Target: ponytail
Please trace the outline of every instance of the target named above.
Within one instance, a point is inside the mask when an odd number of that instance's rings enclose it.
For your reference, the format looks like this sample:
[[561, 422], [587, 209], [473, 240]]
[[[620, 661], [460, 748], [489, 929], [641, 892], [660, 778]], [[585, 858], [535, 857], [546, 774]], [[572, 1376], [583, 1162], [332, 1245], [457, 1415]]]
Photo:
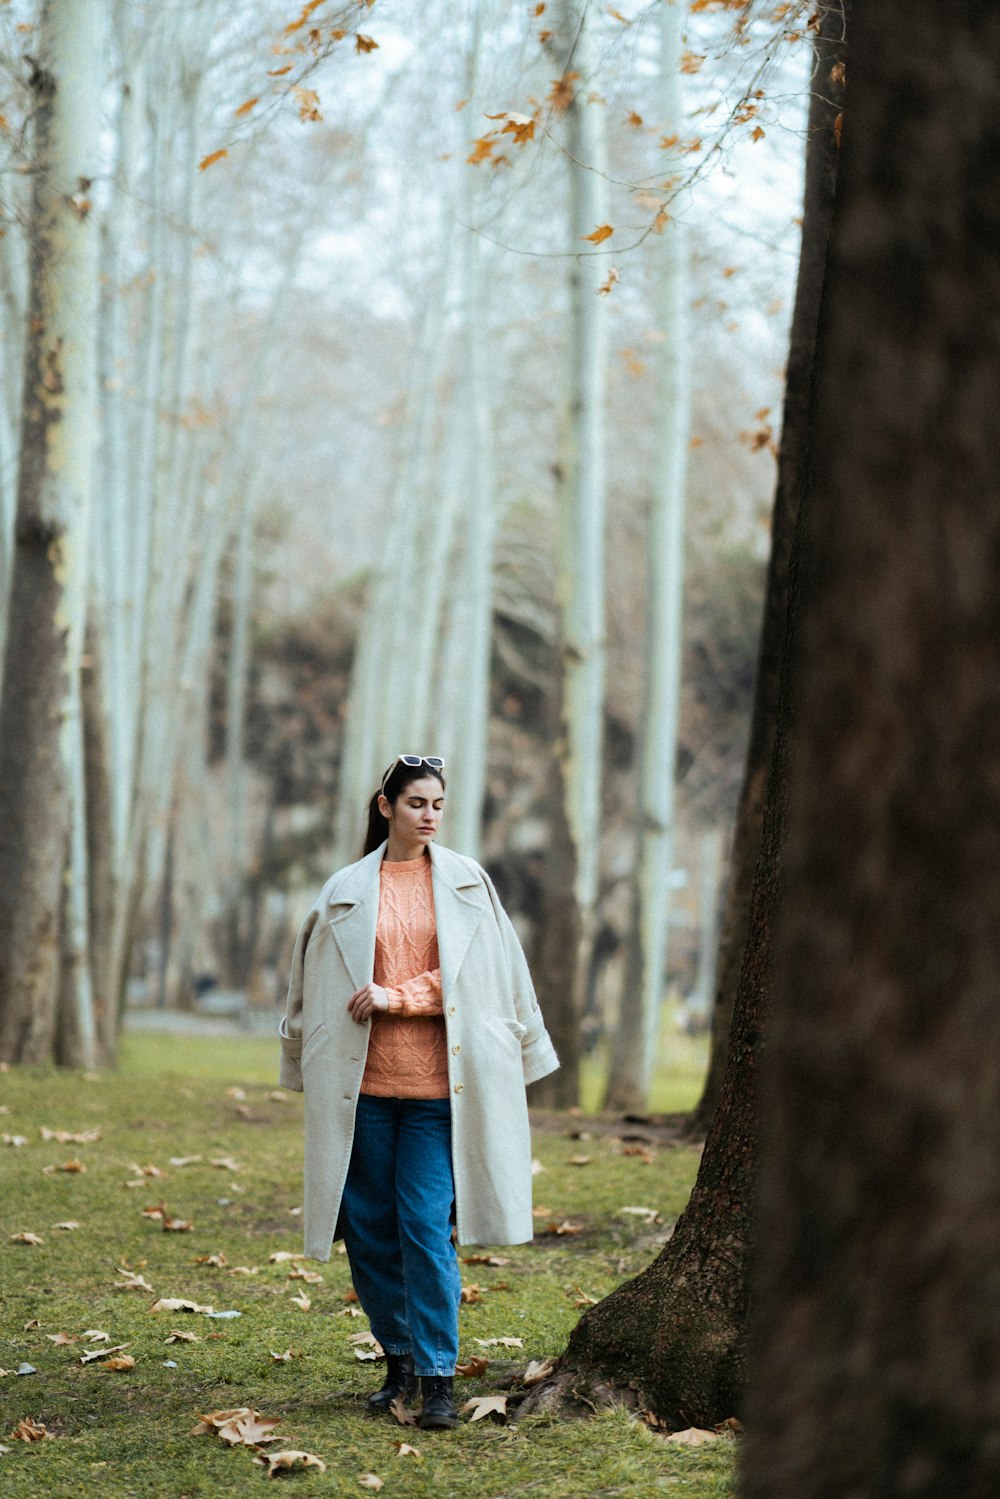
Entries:
[[361, 854], [363, 858], [381, 845], [388, 838], [389, 826], [388, 821], [381, 812], [378, 805], [380, 792], [377, 788], [371, 797], [367, 805], [367, 825]]

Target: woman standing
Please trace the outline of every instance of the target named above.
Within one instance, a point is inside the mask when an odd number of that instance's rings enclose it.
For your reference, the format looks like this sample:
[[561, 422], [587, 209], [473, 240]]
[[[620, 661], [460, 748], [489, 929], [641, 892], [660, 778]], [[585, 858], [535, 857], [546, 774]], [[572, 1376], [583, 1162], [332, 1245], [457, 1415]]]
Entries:
[[461, 1285], [451, 1226], [462, 1244], [513, 1244], [532, 1238], [530, 1141], [525, 1086], [559, 1066], [537, 1004], [522, 949], [489, 877], [475, 861], [433, 844], [444, 808], [443, 759], [408, 755], [396, 757], [370, 801], [363, 858], [332, 875], [308, 914], [296, 941], [286, 1012], [281, 1025], [281, 1085], [305, 1092], [305, 1250], [313, 1259], [328, 1260], [334, 1238], [343, 1236], [358, 1297], [387, 1356], [387, 1380], [368, 1402], [375, 1412], [415, 1397], [418, 1376], [422, 1387], [421, 1428], [448, 1428], [458, 1424], [453, 1395]]

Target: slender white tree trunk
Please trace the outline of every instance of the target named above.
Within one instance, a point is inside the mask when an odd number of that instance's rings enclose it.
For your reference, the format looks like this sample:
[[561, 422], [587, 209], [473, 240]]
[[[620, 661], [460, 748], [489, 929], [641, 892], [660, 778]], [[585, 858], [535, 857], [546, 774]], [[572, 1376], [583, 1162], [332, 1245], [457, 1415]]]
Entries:
[[544, 1102], [570, 1106], [578, 1102], [582, 1011], [599, 869], [605, 658], [604, 547], [606, 489], [606, 420], [607, 334], [605, 298], [597, 294], [609, 266], [602, 257], [586, 254], [585, 240], [606, 220], [606, 158], [604, 105], [596, 91], [597, 61], [588, 22], [589, 0], [568, 0], [561, 13], [560, 45], [565, 73], [578, 75], [567, 117], [567, 150], [569, 158], [569, 239], [578, 256], [571, 264], [569, 289], [567, 389], [561, 444], [559, 494], [561, 529], [557, 584], [560, 619], [560, 670], [543, 930], [537, 958], [540, 991], [563, 1068], [539, 1089]]
[[87, 536], [92, 484], [97, 391], [98, 229], [89, 194], [101, 167], [99, 132], [104, 20], [103, 0], [48, 0], [39, 16], [33, 81], [36, 172], [31, 219], [31, 266], [16, 527], [0, 727], [0, 1058], [45, 1061], [53, 1055], [60, 968], [60, 919], [71, 832], [71, 795], [82, 735], [79, 682], [86, 601]]
[[[685, 194], [676, 196], [660, 244], [658, 283], [658, 325], [663, 338], [659, 347], [657, 443], [648, 529], [648, 574], [646, 674], [641, 735], [637, 865], [632, 890], [632, 911], [625, 976], [606, 1095], [607, 1107], [642, 1107], [646, 1102], [656, 1050], [666, 964], [675, 815], [675, 779], [681, 679], [685, 501], [690, 419], [688, 250], [683, 219]], [[680, 67], [685, 9], [679, 0], [661, 0], [661, 66], [666, 134], [681, 135]]]

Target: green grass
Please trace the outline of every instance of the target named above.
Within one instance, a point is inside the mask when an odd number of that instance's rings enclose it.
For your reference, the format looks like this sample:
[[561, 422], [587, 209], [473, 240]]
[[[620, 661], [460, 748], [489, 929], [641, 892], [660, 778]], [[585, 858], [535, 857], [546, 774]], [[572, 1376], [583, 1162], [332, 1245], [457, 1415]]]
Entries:
[[[0, 1146], [4, 1183], [0, 1203], [0, 1368], [32, 1363], [39, 1372], [0, 1380], [0, 1490], [7, 1499], [52, 1495], [237, 1495], [269, 1481], [246, 1449], [229, 1449], [216, 1437], [188, 1435], [198, 1412], [246, 1404], [281, 1420], [279, 1446], [308, 1449], [327, 1460], [327, 1472], [289, 1475], [295, 1492], [310, 1496], [361, 1495], [360, 1473], [381, 1475], [384, 1495], [434, 1499], [493, 1499], [521, 1494], [556, 1499], [615, 1494], [723, 1499], [732, 1493], [733, 1444], [678, 1449], [616, 1411], [579, 1423], [532, 1417], [509, 1427], [482, 1420], [451, 1433], [420, 1433], [366, 1417], [363, 1397], [381, 1378], [379, 1366], [357, 1361], [348, 1338], [368, 1323], [342, 1314], [350, 1281], [346, 1258], [335, 1253], [317, 1286], [306, 1286], [312, 1306], [303, 1312], [289, 1298], [303, 1286], [267, 1256], [300, 1247], [301, 1097], [273, 1094], [277, 1050], [271, 1042], [192, 1039], [131, 1034], [124, 1038], [120, 1071], [88, 1078], [76, 1073], [14, 1069], [0, 1076], [0, 1131], [28, 1138], [23, 1147]], [[600, 1297], [655, 1256], [664, 1229], [619, 1211], [624, 1206], [655, 1207], [667, 1224], [681, 1209], [698, 1166], [694, 1150], [663, 1147], [649, 1165], [577, 1113], [556, 1130], [536, 1131], [535, 1201], [557, 1221], [583, 1225], [577, 1235], [540, 1234], [532, 1245], [499, 1250], [509, 1265], [462, 1265], [464, 1282], [480, 1287], [480, 1299], [461, 1308], [462, 1357], [485, 1351], [491, 1366], [480, 1378], [459, 1381], [461, 1397], [495, 1392], [504, 1376], [564, 1347], [582, 1295]], [[118, 1265], [143, 1274], [158, 1296], [182, 1297], [242, 1313], [234, 1320], [149, 1311], [153, 1294], [115, 1289]], [[54, 1344], [47, 1335], [103, 1329], [136, 1360], [134, 1369], [120, 1373], [77, 1362], [87, 1343]], [[657, 1096], [692, 1103], [698, 1087], [679, 1070], [661, 1081]], [[9, 1438], [22, 1416], [44, 1422], [56, 1439], [27, 1444]], [[141, 1209], [163, 1201], [168, 1212], [195, 1225], [189, 1232], [166, 1232]], [[40, 1138], [40, 1128], [101, 1131], [98, 1142], [60, 1144]], [[475, 1340], [520, 1336], [524, 1350], [487, 1349]], [[131, 1189], [134, 1167], [149, 1165], [165, 1173]], [[27, 1229], [45, 1239], [40, 1248], [14, 1245], [10, 1236]], [[198, 1334], [198, 1342], [164, 1343], [173, 1327]], [[85, 1173], [43, 1172], [75, 1158], [87, 1165]], [[170, 1156], [202, 1155], [201, 1163], [172, 1168]], [[421, 1459], [398, 1456], [398, 1441], [411, 1440]], [[198, 1256], [221, 1254], [224, 1267], [194, 1264]], [[210, 1165], [210, 1158], [233, 1157], [240, 1171]], [[74, 1232], [53, 1228], [62, 1220], [80, 1221]], [[280, 1364], [270, 1356], [290, 1349], [296, 1356]], [[257, 1270], [255, 1275], [231, 1275], [235, 1265]]]

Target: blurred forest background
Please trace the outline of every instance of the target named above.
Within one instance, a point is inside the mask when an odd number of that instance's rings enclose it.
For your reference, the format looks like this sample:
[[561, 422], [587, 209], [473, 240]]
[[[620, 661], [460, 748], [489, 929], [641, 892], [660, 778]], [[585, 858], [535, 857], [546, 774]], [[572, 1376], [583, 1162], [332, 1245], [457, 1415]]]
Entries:
[[[442, 840], [487, 864], [534, 957], [544, 1005], [587, 1046], [630, 1029], [616, 1096], [641, 1103], [663, 995], [674, 990], [691, 1025], [707, 1025], [730, 834], [743, 772], [766, 568], [785, 362], [799, 248], [803, 157], [812, 63], [808, 6], [730, 0], [440, 4], [182, 0], [9, 0], [0, 6], [0, 294], [0, 571], [5, 637], [0, 764], [6, 951], [0, 975], [0, 1054], [8, 1060], [111, 1061], [125, 1002], [185, 1010], [225, 1003], [272, 1021], [296, 925], [324, 878], [359, 852], [363, 803], [397, 751], [444, 754], [450, 788]], [[576, 1101], [571, 1056], [560, 1102]], [[644, 1000], [626, 1019], [623, 992]]]

